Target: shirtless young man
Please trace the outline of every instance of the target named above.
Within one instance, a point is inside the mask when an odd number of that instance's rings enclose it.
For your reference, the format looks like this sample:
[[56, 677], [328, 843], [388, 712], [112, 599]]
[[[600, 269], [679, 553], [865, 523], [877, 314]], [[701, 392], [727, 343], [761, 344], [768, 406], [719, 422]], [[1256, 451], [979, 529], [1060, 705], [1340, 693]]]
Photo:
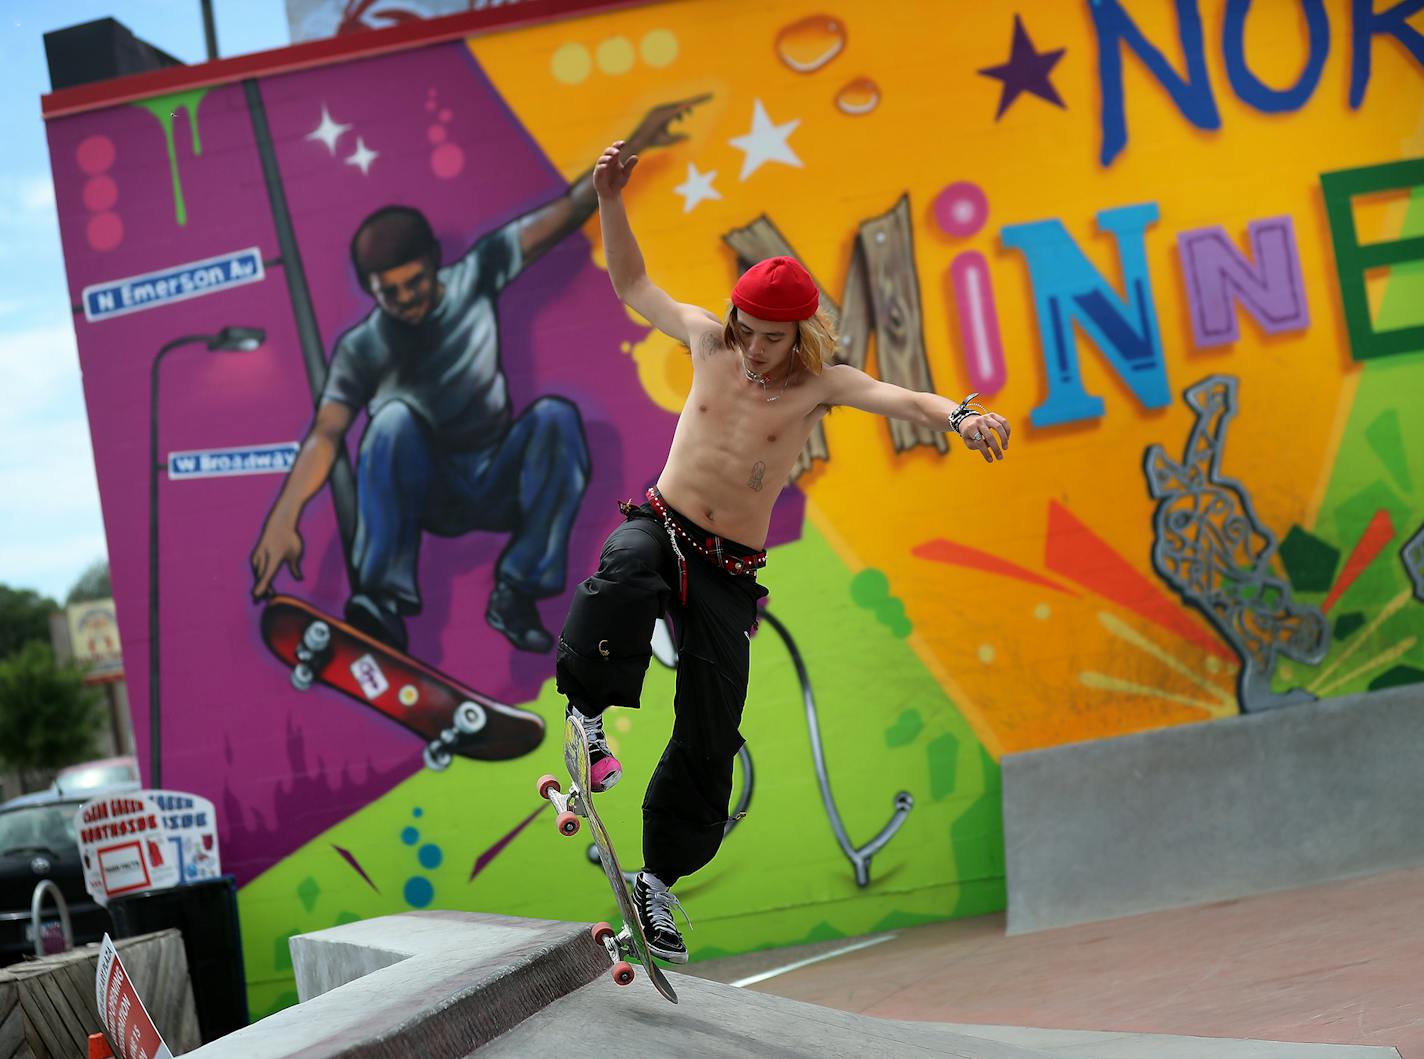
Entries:
[[627, 217], [621, 193], [637, 160], [617, 141], [597, 160], [593, 176], [610, 279], [619, 299], [690, 350], [694, 377], [664, 468], [643, 505], [622, 504], [625, 519], [604, 544], [598, 571], [577, 588], [557, 649], [558, 688], [590, 736], [593, 790], [607, 790], [622, 774], [603, 733], [601, 715], [610, 706], [637, 708], [656, 618], [667, 611], [676, 635], [678, 658], [673, 733], [644, 798], [644, 865], [634, 885], [633, 899], [654, 956], [685, 963], [688, 955], [671, 913], [678, 905], [668, 887], [710, 862], [720, 845], [728, 817], [734, 759], [743, 741], [738, 729], [747, 690], [750, 636], [765, 589], [757, 584], [773, 505], [813, 427], [832, 407], [844, 405], [958, 434], [989, 463], [1002, 459], [1011, 433], [1003, 416], [877, 380], [852, 366], [827, 363], [836, 341], [818, 307], [819, 291], [807, 271], [791, 257], [772, 258], [749, 269], [735, 285], [727, 318], [674, 300], [650, 280]]

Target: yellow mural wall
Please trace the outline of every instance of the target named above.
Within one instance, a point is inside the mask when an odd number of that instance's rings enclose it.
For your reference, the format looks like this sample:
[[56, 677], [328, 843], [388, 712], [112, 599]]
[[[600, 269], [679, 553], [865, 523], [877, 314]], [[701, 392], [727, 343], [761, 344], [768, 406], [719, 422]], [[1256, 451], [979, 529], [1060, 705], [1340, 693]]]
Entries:
[[[957, 255], [977, 249], [988, 261], [1008, 381], [990, 400], [1016, 427], [1008, 460], [991, 468], [963, 448], [895, 450], [885, 423], [853, 411], [833, 414], [825, 427], [830, 456], [801, 477], [811, 518], [852, 569], [880, 568], [914, 624], [910, 642], [995, 754], [1238, 713], [1238, 653], [1151, 568], [1154, 506], [1143, 477], [1144, 450], [1156, 443], [1178, 459], [1195, 417], [1181, 393], [1213, 373], [1238, 379], [1240, 405], [1220, 467], [1248, 491], [1258, 519], [1281, 541], [1292, 527], [1313, 530], [1341, 460], [1361, 374], [1382, 365], [1352, 359], [1319, 174], [1411, 158], [1424, 152], [1424, 87], [1419, 60], [1400, 44], [1412, 30], [1377, 26], [1364, 39], [1372, 63], [1361, 106], [1348, 102], [1360, 50], [1347, 3], [1325, 3], [1329, 46], [1310, 97], [1293, 110], [1268, 114], [1240, 99], [1227, 66], [1230, 7], [1221, 0], [1201, 3], [1200, 57], [1220, 128], [1198, 129], [1131, 42], [1103, 37], [1090, 4], [1029, 0], [1016, 7], [937, 2], [802, 4], [734, 1], [658, 4], [471, 41], [471, 49], [522, 122], [567, 176], [589, 165], [603, 146], [589, 130], [631, 123], [656, 103], [705, 96], [679, 125], [687, 140], [643, 160], [626, 196], [653, 278], [677, 297], [721, 312], [738, 263], [722, 236], [765, 214], [835, 299], [844, 290], [859, 224], [908, 199], [929, 369], [936, 389], [956, 399], [971, 389], [949, 271]], [[1160, 216], [1146, 227], [1145, 249], [1171, 404], [1146, 408], [1078, 327], [1082, 385], [1105, 402], [1103, 415], [1036, 428], [1029, 413], [1045, 399], [1047, 364], [1026, 256], [1001, 240], [1001, 227], [1056, 218], [1114, 289], [1124, 282], [1116, 244], [1094, 222], [1099, 210], [1155, 202]], [[1242, 310], [1239, 340], [1216, 348], [1195, 348], [1177, 233], [1219, 224], [1248, 258], [1247, 224], [1285, 214], [1293, 222], [1309, 326], [1272, 336]], [[1247, 69], [1267, 88], [1282, 93], [1310, 74], [1309, 4], [1255, 3], [1239, 35]], [[1189, 72], [1194, 4], [1119, 2], [1115, 7], [1184, 80]], [[675, 409], [690, 377], [685, 355], [655, 332], [630, 355], [650, 396]], [[956, 238], [936, 220], [935, 201], [951, 183], [968, 181], [983, 189], [989, 216], [979, 233]], [[1105, 164], [1103, 50], [1120, 54], [1127, 143]], [[1356, 201], [1363, 238], [1398, 236], [1407, 221], [1408, 191]], [[1419, 413], [1424, 380], [1417, 354], [1390, 362], [1415, 388], [1407, 410]], [[1397, 547], [1419, 522], [1419, 487], [1401, 500]], [[988, 72], [1020, 54], [1026, 83], [999, 113], [1014, 84]], [[1389, 278], [1384, 269], [1370, 283], [1377, 309]], [[1279, 552], [1265, 557], [1278, 576], [1288, 575]], [[1358, 601], [1366, 619], [1388, 599]], [[1416, 645], [1388, 661], [1424, 659]], [[1353, 538], [1326, 542], [1347, 555]]]

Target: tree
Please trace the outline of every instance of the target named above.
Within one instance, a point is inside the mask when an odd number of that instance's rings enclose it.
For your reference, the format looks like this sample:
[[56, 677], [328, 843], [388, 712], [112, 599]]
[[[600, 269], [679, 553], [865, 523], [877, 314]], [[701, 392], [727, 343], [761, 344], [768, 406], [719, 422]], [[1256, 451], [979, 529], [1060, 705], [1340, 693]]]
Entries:
[[0, 662], [0, 761], [19, 772], [22, 786], [27, 787], [30, 772], [50, 770], [90, 758], [95, 752], [95, 740], [106, 722], [99, 692], [84, 683], [82, 672], [73, 665], [57, 666], [51, 646], [42, 641], [31, 641]]
[[112, 598], [112, 593], [109, 564], [106, 559], [98, 559], [88, 566], [69, 590], [65, 602], [66, 606], [81, 602]]
[[0, 660], [5, 658], [30, 641], [39, 641], [45, 644], [50, 644], [49, 615], [60, 608], [53, 600], [30, 589], [14, 589], [0, 583]]

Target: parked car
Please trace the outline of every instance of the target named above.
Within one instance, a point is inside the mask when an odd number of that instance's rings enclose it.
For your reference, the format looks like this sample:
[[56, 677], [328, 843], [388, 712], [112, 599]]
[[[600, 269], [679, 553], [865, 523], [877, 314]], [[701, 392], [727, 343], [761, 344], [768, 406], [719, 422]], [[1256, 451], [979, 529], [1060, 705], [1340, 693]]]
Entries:
[[51, 784], [51, 790], [66, 795], [88, 791], [95, 792], [99, 789], [121, 784], [138, 784], [141, 778], [136, 758], [132, 756], [120, 756], [89, 761], [65, 767], [55, 777]]
[[[80, 806], [100, 792], [99, 787], [66, 794], [52, 788], [6, 801], [0, 808], [0, 965], [13, 963], [34, 952], [34, 925], [31, 918], [33, 892], [42, 879], [52, 879], [67, 903], [75, 945], [101, 940], [104, 933], [113, 929], [107, 910], [93, 901], [86, 891], [74, 820]], [[47, 895], [42, 906], [42, 933], [45, 951], [58, 951], [62, 946], [61, 922], [53, 895]], [[137, 782], [103, 787], [103, 792], [138, 789]]]

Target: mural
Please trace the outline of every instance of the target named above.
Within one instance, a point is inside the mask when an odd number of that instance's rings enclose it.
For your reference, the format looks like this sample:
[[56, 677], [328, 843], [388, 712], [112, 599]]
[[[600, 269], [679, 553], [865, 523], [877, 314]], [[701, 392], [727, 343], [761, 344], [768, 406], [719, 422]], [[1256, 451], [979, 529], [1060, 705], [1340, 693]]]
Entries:
[[[294, 49], [220, 85], [181, 70], [136, 102], [46, 102], [55, 182], [140, 755], [148, 784], [193, 791], [216, 805], [225, 867], [237, 875], [253, 1013], [294, 1001], [287, 937], [356, 918], [431, 905], [593, 921], [612, 907], [584, 841], [559, 839], [533, 781], [561, 768], [550, 637], [619, 511], [657, 475], [692, 375], [685, 350], [625, 311], [609, 289], [585, 174], [603, 146], [625, 136], [643, 153], [627, 204], [654, 279], [676, 297], [721, 312], [740, 269], [777, 252], [804, 260], [839, 324], [839, 359], [899, 384], [955, 396], [977, 390], [1015, 424], [1014, 457], [989, 471], [934, 431], [838, 409], [817, 426], [775, 511], [734, 796], [738, 817], [716, 862], [678, 887], [697, 927], [686, 936], [694, 959], [1001, 909], [1005, 892], [997, 761], [1010, 752], [1220, 718], [1424, 680], [1424, 40], [1414, 3], [1085, 0], [975, 9], [920, 0], [885, 9], [849, 0], [820, 9], [730, 0], [570, 8], [555, 22], [503, 4], [470, 14], [464, 38], [353, 32], [340, 59]], [[640, 797], [671, 726], [673, 646], [660, 629], [641, 710], [607, 720], [626, 777], [599, 805], [620, 847], [635, 850]], [[399, 5], [323, 5], [372, 19]]]

